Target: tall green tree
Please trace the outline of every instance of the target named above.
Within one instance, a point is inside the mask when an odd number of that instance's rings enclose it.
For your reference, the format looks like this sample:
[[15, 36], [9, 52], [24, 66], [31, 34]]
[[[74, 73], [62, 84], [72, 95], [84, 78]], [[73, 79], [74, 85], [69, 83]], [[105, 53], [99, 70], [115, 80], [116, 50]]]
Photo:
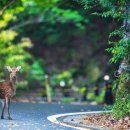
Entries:
[[[110, 52], [114, 55], [113, 56], [110, 61], [110, 62], [114, 63], [118, 63], [118, 66], [120, 66], [120, 69], [117, 71], [120, 72], [120, 76], [117, 79], [114, 84], [114, 89], [116, 89], [116, 95], [115, 104], [113, 108], [113, 114], [118, 118], [120, 118], [130, 114], [129, 110], [130, 98], [130, 74], [129, 70], [130, 68], [130, 39], [129, 35], [130, 31], [130, 26], [129, 21], [130, 17], [129, 12], [130, 8], [129, 1], [127, 0], [83, 0], [78, 2], [82, 3], [84, 5], [85, 9], [89, 10], [93, 8], [102, 8], [102, 11], [97, 10], [94, 14], [101, 16], [105, 18], [108, 17], [112, 17], [120, 26], [111, 33], [110, 32], [109, 38], [110, 36], [109, 43], [112, 46], [106, 50]], [[122, 65], [126, 66], [125, 67], [121, 69]], [[123, 62], [122, 63], [121, 66], [119, 62]], [[125, 22], [123, 27], [123, 21]]]

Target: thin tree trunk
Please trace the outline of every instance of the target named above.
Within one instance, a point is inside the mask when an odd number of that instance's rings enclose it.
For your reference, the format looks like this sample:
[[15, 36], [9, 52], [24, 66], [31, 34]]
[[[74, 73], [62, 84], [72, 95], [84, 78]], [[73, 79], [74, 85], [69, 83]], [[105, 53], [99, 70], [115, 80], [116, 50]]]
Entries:
[[46, 89], [47, 99], [48, 103], [51, 103], [52, 101], [51, 93], [50, 88], [51, 90], [49, 80], [49, 78], [47, 74], [45, 77], [45, 83]]

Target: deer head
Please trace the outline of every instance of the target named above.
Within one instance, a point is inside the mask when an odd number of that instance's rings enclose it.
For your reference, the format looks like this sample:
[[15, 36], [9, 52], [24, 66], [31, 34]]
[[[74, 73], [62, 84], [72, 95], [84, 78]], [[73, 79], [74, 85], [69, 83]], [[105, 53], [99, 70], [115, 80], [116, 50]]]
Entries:
[[17, 73], [21, 68], [21, 66], [10, 68], [12, 67], [8, 66], [6, 68], [10, 73], [10, 81], [16, 82], [17, 77], [16, 73], [17, 75]]

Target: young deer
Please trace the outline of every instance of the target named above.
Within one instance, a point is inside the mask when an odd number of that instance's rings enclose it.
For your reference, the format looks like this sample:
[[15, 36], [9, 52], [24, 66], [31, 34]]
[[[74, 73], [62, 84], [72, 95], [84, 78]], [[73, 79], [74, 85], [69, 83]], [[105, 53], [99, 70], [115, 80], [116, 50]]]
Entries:
[[1, 119], [4, 119], [4, 113], [5, 107], [7, 107], [8, 113], [8, 119], [10, 120], [13, 118], [11, 118], [9, 109], [10, 107], [10, 102], [11, 98], [15, 95], [16, 91], [16, 82], [17, 78], [16, 76], [17, 70], [18, 72], [21, 68], [21, 66], [15, 67], [17, 68], [12, 68], [9, 66], [6, 67], [7, 69], [10, 73], [10, 81], [5, 81], [0, 83], [0, 98], [4, 100], [4, 102], [2, 104], [2, 108]]

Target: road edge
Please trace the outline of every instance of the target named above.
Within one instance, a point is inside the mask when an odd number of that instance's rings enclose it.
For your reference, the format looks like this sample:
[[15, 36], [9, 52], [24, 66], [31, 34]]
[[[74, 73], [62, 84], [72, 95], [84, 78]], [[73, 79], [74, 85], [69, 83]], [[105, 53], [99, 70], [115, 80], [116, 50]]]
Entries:
[[83, 115], [86, 114], [98, 114], [102, 113], [106, 112], [104, 113], [110, 112], [112, 111], [90, 111], [88, 112], [81, 112], [69, 113], [59, 114], [48, 116], [47, 118], [50, 122], [60, 125], [67, 127], [73, 128], [79, 130], [92, 130], [92, 128], [84, 128], [79, 126], [75, 126], [68, 124], [65, 123], [57, 119], [59, 118], [69, 116]]

